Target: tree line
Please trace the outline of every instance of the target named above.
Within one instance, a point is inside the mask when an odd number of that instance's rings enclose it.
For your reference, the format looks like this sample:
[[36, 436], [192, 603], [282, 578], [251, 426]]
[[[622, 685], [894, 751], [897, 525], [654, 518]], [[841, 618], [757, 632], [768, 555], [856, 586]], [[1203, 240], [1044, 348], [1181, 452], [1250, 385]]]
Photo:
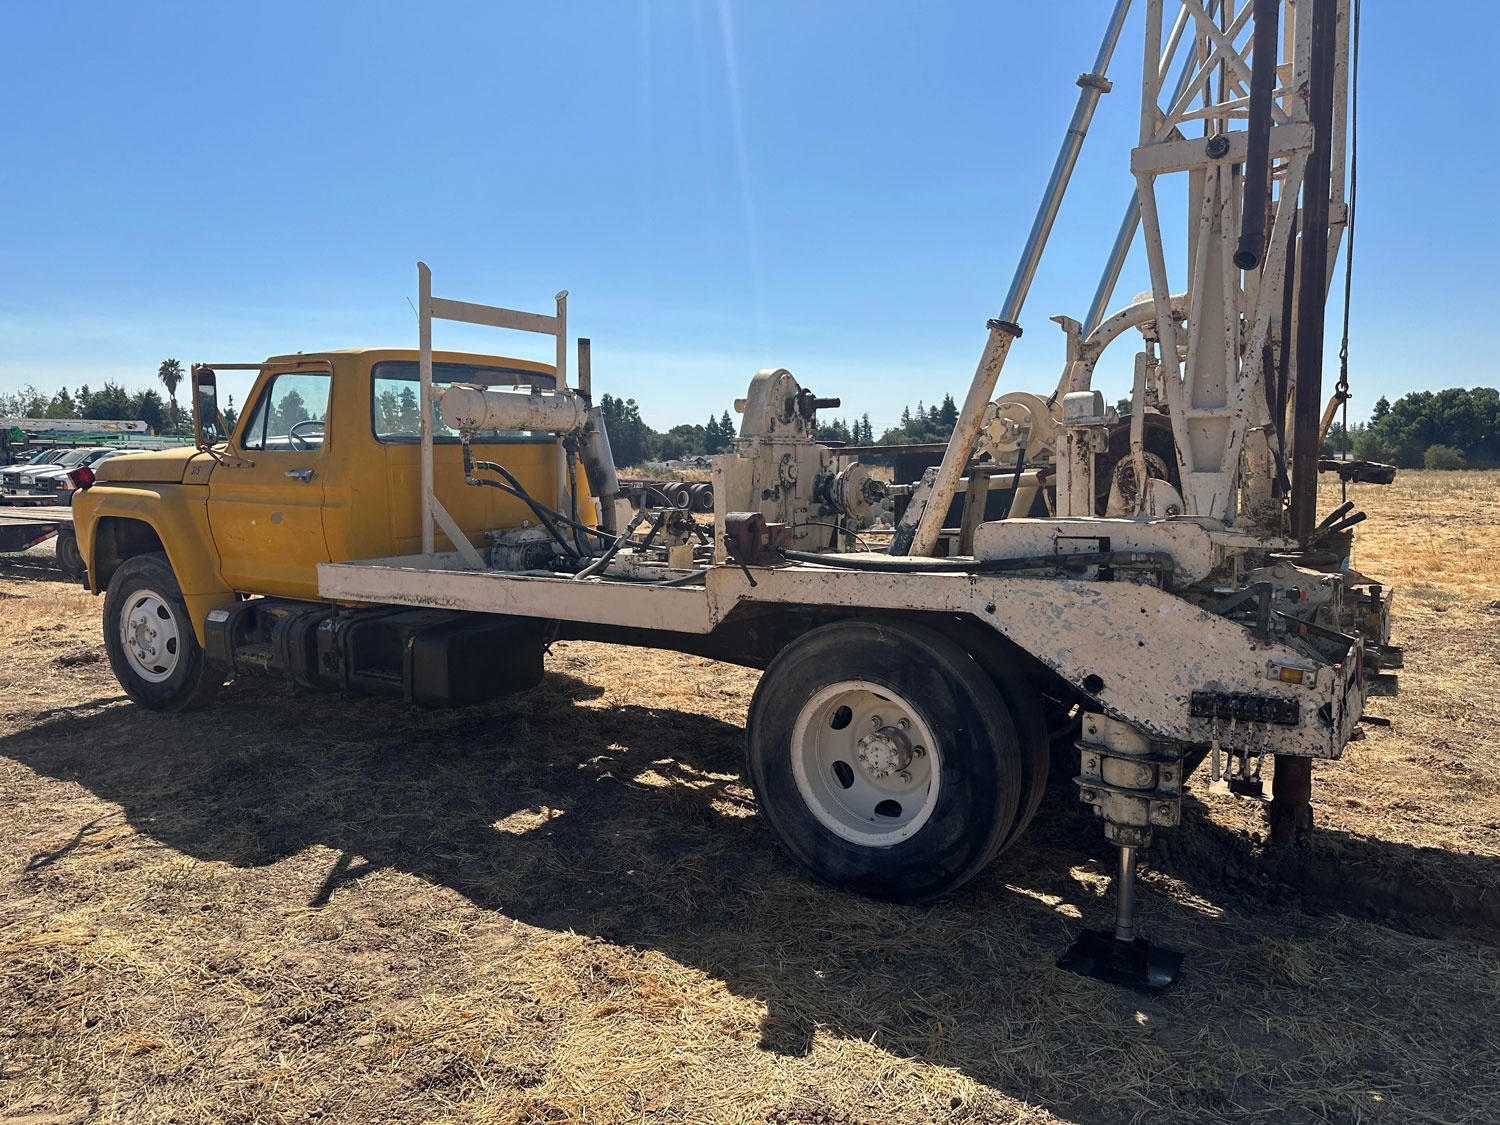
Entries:
[[[1354, 458], [1387, 463], [1403, 468], [1457, 469], [1500, 467], [1500, 389], [1482, 387], [1409, 392], [1392, 403], [1383, 396], [1376, 401], [1370, 421], [1349, 426], [1348, 443]], [[1344, 435], [1337, 421], [1331, 429], [1323, 451], [1330, 455], [1342, 449]]]
[[[1409, 392], [1392, 403], [1383, 396], [1376, 401], [1369, 423], [1352, 423], [1347, 436], [1348, 451], [1356, 458], [1411, 468], [1457, 469], [1500, 466], [1500, 389], [1481, 387]], [[141, 420], [159, 434], [181, 431], [185, 418], [175, 399], [185, 373], [174, 358], [161, 363], [156, 376], [167, 393], [166, 399], [153, 388], [131, 393], [112, 380], [95, 390], [84, 384], [73, 391], [64, 386], [49, 395], [30, 385], [11, 393], [0, 392], [0, 416], [64, 419]], [[643, 420], [636, 400], [604, 394], [600, 401], [617, 461], [621, 465], [713, 455], [728, 450], [739, 431], [728, 410], [702, 424], [683, 424], [658, 432]], [[959, 413], [952, 395], [945, 395], [940, 403], [903, 408], [899, 423], [876, 436], [868, 412], [850, 421], [839, 418], [818, 425], [816, 440], [854, 445], [895, 445], [945, 442], [951, 435]], [[396, 419], [416, 415], [415, 395], [410, 402], [382, 401], [379, 405], [394, 429], [402, 429]], [[1336, 456], [1346, 445], [1342, 423], [1335, 420], [1322, 451], [1325, 456]], [[232, 428], [236, 415], [232, 397], [223, 411]], [[1118, 403], [1121, 414], [1129, 413], [1128, 399]]]
[[649, 426], [641, 416], [639, 406], [633, 398], [620, 398], [607, 393], [600, 398], [599, 403], [615, 460], [621, 466], [638, 465], [650, 460], [669, 460], [711, 455], [725, 451], [737, 432], [727, 410], [719, 417], [710, 416], [706, 424], [685, 424], [660, 432]]
[[50, 396], [29, 385], [13, 393], [0, 393], [0, 415], [11, 417], [62, 419], [143, 420], [155, 431], [161, 433], [170, 428], [169, 416], [170, 404], [152, 388], [130, 394], [118, 383], [111, 381], [95, 391], [85, 384], [73, 392], [64, 386]]
[[0, 392], [0, 416], [63, 420], [74, 419], [144, 421], [157, 435], [173, 432], [181, 428], [184, 415], [177, 405], [177, 390], [185, 375], [179, 361], [171, 357], [159, 365], [157, 377], [167, 392], [166, 400], [153, 388], [131, 393], [115, 381], [106, 381], [103, 387], [93, 391], [86, 383], [73, 392], [64, 385], [50, 395], [29, 384], [17, 391], [9, 393]]
[[[683, 424], [657, 432], [642, 419], [637, 401], [604, 394], [599, 401], [616, 461], [624, 467], [654, 460], [671, 460], [713, 455], [728, 450], [739, 431], [727, 409], [717, 418], [710, 416], [706, 424]], [[955, 425], [959, 411], [951, 395], [946, 395], [941, 403], [928, 407], [921, 402], [903, 409], [898, 426], [885, 429], [877, 439], [868, 412], [850, 422], [838, 417], [817, 426], [815, 440], [853, 445], [896, 445], [947, 441]]]

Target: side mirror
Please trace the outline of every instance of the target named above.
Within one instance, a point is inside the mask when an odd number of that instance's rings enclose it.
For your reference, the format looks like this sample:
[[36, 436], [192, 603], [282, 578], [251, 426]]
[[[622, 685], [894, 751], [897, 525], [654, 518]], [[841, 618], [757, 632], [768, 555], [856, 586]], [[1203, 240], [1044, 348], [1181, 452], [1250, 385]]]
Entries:
[[227, 427], [219, 410], [217, 400], [216, 373], [210, 368], [194, 364], [191, 374], [195, 443], [198, 449], [205, 450], [227, 441]]

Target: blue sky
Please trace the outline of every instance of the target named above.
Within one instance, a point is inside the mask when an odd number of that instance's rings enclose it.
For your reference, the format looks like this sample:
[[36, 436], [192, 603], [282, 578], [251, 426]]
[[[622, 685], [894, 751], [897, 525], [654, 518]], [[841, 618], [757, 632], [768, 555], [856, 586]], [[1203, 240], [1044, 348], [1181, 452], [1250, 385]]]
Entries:
[[[966, 3], [579, 0], [571, 3], [7, 4], [0, 11], [0, 103], [7, 107], [0, 175], [0, 386], [150, 385], [162, 357], [225, 362], [328, 347], [415, 343], [415, 260], [429, 262], [439, 295], [549, 312], [554, 291], [569, 288], [572, 329], [594, 339], [595, 388], [635, 398], [657, 428], [722, 412], [761, 366], [785, 366], [820, 394], [843, 396], [846, 414], [869, 411], [878, 433], [908, 403], [962, 394], [1012, 270], [1110, 5], [1104, 0]], [[1361, 85], [1361, 189], [1351, 356], [1357, 418], [1383, 393], [1496, 382], [1492, 352], [1479, 335], [1495, 321], [1494, 148], [1461, 108], [1487, 98], [1497, 14], [1487, 4], [1466, 9], [1462, 35], [1447, 20], [1394, 18], [1403, 5], [1366, 3]], [[1049, 390], [1062, 364], [1062, 337], [1049, 315], [1083, 316], [1129, 189], [1143, 3], [1137, 6], [1110, 71], [1117, 88], [1102, 103], [1001, 383], [1006, 388]], [[440, 324], [436, 343], [546, 358], [545, 340]], [[1122, 347], [1095, 385], [1124, 394], [1130, 357]], [[1118, 289], [1116, 306], [1147, 285], [1139, 252]]]

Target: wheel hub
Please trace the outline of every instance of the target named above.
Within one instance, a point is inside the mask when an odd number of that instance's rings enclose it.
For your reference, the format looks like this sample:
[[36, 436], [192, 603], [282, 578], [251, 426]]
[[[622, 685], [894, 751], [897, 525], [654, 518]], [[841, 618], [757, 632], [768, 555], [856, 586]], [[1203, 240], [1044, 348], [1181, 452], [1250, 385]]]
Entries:
[[166, 599], [153, 591], [141, 590], [132, 595], [130, 603], [120, 617], [119, 632], [125, 657], [135, 673], [150, 682], [161, 682], [169, 678], [177, 667], [180, 655], [181, 633]]
[[[883, 725], [858, 740], [856, 755], [861, 764], [873, 778], [882, 779], [907, 770], [916, 754], [918, 748], [914, 746], [903, 726], [909, 727], [909, 722], [902, 720], [902, 725]], [[878, 715], [874, 721], [879, 722]]]
[[144, 612], [138, 610], [132, 615], [129, 625], [131, 646], [136, 650], [136, 654], [144, 659], [153, 659], [156, 654], [155, 642], [157, 634], [148, 621]]
[[803, 706], [791, 734], [790, 758], [797, 787], [810, 812], [821, 824], [843, 839], [867, 847], [889, 847], [913, 836], [927, 822], [936, 805], [941, 782], [940, 747], [918, 709], [885, 685], [859, 680], [831, 682], [812, 695]]

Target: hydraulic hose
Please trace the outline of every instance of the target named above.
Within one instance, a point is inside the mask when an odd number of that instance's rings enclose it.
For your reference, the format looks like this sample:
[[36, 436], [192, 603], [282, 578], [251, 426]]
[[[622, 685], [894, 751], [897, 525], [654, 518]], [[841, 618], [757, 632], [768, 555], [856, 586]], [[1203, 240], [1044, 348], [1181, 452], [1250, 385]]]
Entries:
[[1002, 573], [1019, 570], [1050, 568], [1077, 569], [1147, 564], [1160, 569], [1171, 570], [1174, 565], [1170, 557], [1157, 552], [1083, 552], [1065, 555], [1050, 555], [984, 560], [961, 560], [893, 556], [878, 554], [867, 556], [836, 556], [784, 549], [781, 554], [790, 561], [813, 563], [832, 568], [885, 573], [945, 573], [968, 574]]
[[[468, 444], [464, 442], [462, 449], [466, 482], [472, 485], [495, 487], [520, 499], [529, 507], [549, 534], [564, 550], [569, 557], [576, 559], [581, 557], [578, 550], [564, 538], [550, 518], [549, 514], [561, 520], [565, 518], [547, 508], [531, 497], [519, 480], [499, 464], [487, 461], [473, 461]], [[475, 469], [495, 472], [509, 481], [509, 487], [498, 482], [479, 479], [472, 475]]]
[[580, 557], [576, 548], [570, 544], [548, 517], [545, 509], [526, 494], [524, 489], [513, 488], [500, 482], [471, 477], [468, 482], [472, 485], [493, 487], [520, 499], [528, 504], [544, 528], [558, 545], [562, 547], [571, 559], [578, 560]]
[[586, 579], [605, 570], [612, 560], [646, 516], [648, 510], [643, 506], [635, 515], [619, 537], [596, 559], [573, 576], [575, 580]]

